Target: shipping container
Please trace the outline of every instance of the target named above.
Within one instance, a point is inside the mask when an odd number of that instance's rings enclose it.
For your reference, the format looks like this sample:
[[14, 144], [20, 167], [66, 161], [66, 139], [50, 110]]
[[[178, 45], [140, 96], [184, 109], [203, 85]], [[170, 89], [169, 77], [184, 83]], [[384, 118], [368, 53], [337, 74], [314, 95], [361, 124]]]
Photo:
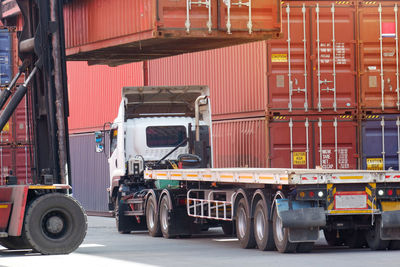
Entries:
[[400, 114], [386, 114], [384, 115], [366, 115], [361, 123], [362, 131], [362, 165], [363, 169], [379, 170], [390, 169], [399, 170], [400, 156]]
[[276, 0], [252, 0], [250, 6], [239, 0], [226, 1], [220, 0], [213, 0], [201, 2], [194, 2], [183, 0], [138, 0], [134, 1], [118, 0], [83, 0], [81, 1], [72, 1], [64, 6], [64, 14], [67, 55], [70, 60], [87, 60], [94, 64], [105, 64], [114, 65], [147, 59], [151, 59], [204, 50], [261, 40], [273, 37], [279, 37], [280, 29], [280, 2]]
[[121, 99], [122, 86], [143, 86], [143, 63], [134, 63], [122, 66], [112, 68], [107, 66], [88, 66], [86, 62], [67, 62], [67, 67], [69, 94], [69, 102], [70, 108], [69, 125], [70, 133], [88, 132], [98, 130], [103, 128], [104, 123], [113, 121], [117, 115], [118, 109]]
[[0, 87], [7, 87], [7, 85], [11, 82], [12, 78], [12, 36], [8, 29], [1, 29], [0, 27]]
[[398, 6], [399, 2], [393, 1], [364, 1], [359, 10], [359, 24], [360, 54], [361, 106], [363, 110], [370, 110], [374, 112], [393, 112], [400, 110], [399, 71], [399, 43], [398, 39], [399, 29], [399, 18]]
[[267, 154], [266, 130], [265, 117], [260, 118], [235, 120], [219, 121], [214, 121], [212, 125], [214, 153], [214, 167], [218, 168], [239, 167], [266, 167], [267, 162], [266, 158]]
[[106, 155], [103, 153], [96, 153], [95, 146], [95, 140], [94, 133], [87, 133], [89, 134], [70, 135], [69, 144], [70, 142], [71, 168], [72, 184], [74, 197], [82, 204], [86, 211], [104, 212], [108, 211], [108, 196], [107, 189], [109, 186], [109, 168]]
[[267, 42], [268, 79], [269, 103], [268, 107], [270, 111], [278, 110], [285, 114], [301, 114], [314, 110], [321, 112], [357, 109], [356, 78], [356, 39], [355, 24], [356, 14], [353, 2], [343, 1], [310, 1], [306, 2], [294, 1], [286, 1], [282, 6], [282, 24], [283, 38], [279, 40], [271, 40]]
[[222, 120], [247, 117], [265, 116], [265, 110], [267, 103], [266, 76], [266, 49], [265, 42], [257, 42], [255, 43], [189, 54], [148, 61], [148, 75], [149, 85], [153, 86], [192, 85], [207, 85], [210, 89], [213, 120]]
[[[14, 146], [1, 144], [0, 149], [0, 185], [4, 185], [6, 181], [6, 177], [10, 175], [17, 176], [17, 184], [31, 184], [32, 182], [31, 163], [31, 159], [30, 155], [31, 151], [30, 147], [27, 145]], [[2, 134], [0, 134], [0, 140], [2, 140]]]
[[319, 167], [325, 169], [357, 169], [358, 150], [357, 135], [357, 124], [352, 115], [323, 115], [319, 116], [276, 116], [271, 118], [268, 125], [269, 131], [269, 157], [270, 167], [275, 168], [314, 168]]

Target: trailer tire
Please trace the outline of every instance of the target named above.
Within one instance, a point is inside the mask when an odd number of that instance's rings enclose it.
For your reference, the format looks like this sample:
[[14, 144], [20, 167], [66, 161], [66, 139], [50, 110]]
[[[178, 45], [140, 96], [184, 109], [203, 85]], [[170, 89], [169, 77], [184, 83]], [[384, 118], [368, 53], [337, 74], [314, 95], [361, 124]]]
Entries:
[[163, 237], [168, 239], [177, 237], [173, 234], [171, 232], [171, 213], [169, 209], [169, 199], [167, 195], [164, 195], [161, 200], [159, 210], [159, 216], [160, 226]]
[[246, 249], [253, 248], [256, 246], [256, 241], [255, 241], [253, 224], [252, 220], [250, 216], [250, 209], [247, 204], [245, 199], [241, 198], [238, 203], [237, 207], [236, 218], [236, 229], [237, 237], [239, 240], [241, 247]]
[[87, 219], [86, 214], [80, 204], [73, 198], [60, 193], [48, 193], [37, 198], [28, 205], [25, 217], [22, 236], [26, 239], [33, 249], [33, 250], [42, 254], [69, 254], [79, 247], [85, 237], [87, 230]]
[[4, 238], [0, 238], [0, 244], [8, 249], [13, 250], [28, 249], [32, 249], [32, 248], [29, 244], [26, 239], [25, 239], [21, 236], [16, 237], [12, 236], [11, 236]]
[[273, 218], [273, 234], [276, 247], [279, 252], [284, 253], [292, 253], [296, 251], [297, 247], [297, 243], [293, 243], [289, 241], [289, 236], [288, 232], [289, 232], [287, 228], [283, 228], [281, 219], [279, 218], [278, 213], [276, 208], [274, 209]]
[[270, 212], [270, 206], [267, 202], [266, 204], [262, 198], [256, 204], [254, 212], [254, 233], [256, 242], [259, 250], [263, 251], [267, 251], [276, 250], [273, 235], [272, 222], [269, 218]]
[[379, 217], [377, 218], [376, 218], [375, 222], [371, 229], [367, 230], [365, 233], [365, 237], [369, 247], [373, 250], [384, 250], [388, 248], [390, 244], [390, 240], [383, 240], [380, 238], [380, 234], [381, 228], [380, 229], [381, 222], [381, 218]]
[[154, 195], [150, 195], [147, 201], [146, 208], [146, 220], [147, 226], [149, 233], [150, 236], [154, 237], [158, 237], [162, 236], [162, 233], [160, 227], [159, 215], [157, 211], [157, 202]]

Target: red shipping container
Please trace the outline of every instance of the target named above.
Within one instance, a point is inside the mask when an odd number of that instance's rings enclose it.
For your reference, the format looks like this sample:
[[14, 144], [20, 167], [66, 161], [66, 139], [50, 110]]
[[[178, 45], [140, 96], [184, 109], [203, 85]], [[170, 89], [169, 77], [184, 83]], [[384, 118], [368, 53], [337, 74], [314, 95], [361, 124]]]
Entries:
[[149, 85], [153, 86], [174, 85], [209, 85], [211, 98], [213, 119], [223, 120], [227, 119], [248, 117], [265, 116], [265, 109], [267, 102], [266, 79], [265, 73], [266, 69], [266, 51], [265, 42], [257, 42], [255, 43], [220, 49], [172, 57], [149, 61], [148, 68]]
[[17, 177], [17, 184], [31, 184], [32, 182], [31, 166], [30, 161], [31, 159], [29, 146], [20, 146], [16, 147], [6, 146], [0, 146], [0, 185], [4, 185], [6, 181], [6, 177], [11, 173]]
[[[359, 11], [360, 23], [359, 21], [360, 29], [360, 52], [361, 108], [366, 111], [393, 113], [400, 109], [399, 60], [399, 52], [400, 46], [396, 37], [400, 33], [396, 31], [396, 25], [400, 20], [399, 12], [397, 10], [399, 7], [399, 3], [394, 1], [383, 1], [381, 2], [364, 2]], [[397, 24], [397, 31], [399, 31], [399, 24]]]
[[[279, 36], [280, 28], [280, 2], [276, 0], [253, 0], [250, 7], [235, 0], [224, 2], [220, 0], [214, 0], [193, 3], [185, 0], [112, 0], [83, 0], [79, 1], [73, 1], [65, 5], [64, 14], [67, 55], [70, 60], [87, 60], [95, 63], [115, 65], [135, 61], [157, 58], [233, 45], [261, 40]], [[230, 2], [230, 17], [227, 16], [228, 8]], [[228, 24], [231, 24], [230, 30], [226, 29]]]
[[306, 2], [294, 1], [286, 1], [282, 8], [282, 29], [284, 37], [279, 40], [268, 40], [268, 70], [269, 110], [279, 110], [287, 114], [301, 114], [313, 110], [321, 112], [357, 109], [356, 86], [355, 35], [355, 6], [349, 2], [325, 1], [310, 1]]
[[319, 116], [279, 116], [273, 117], [269, 123], [269, 153], [270, 167], [275, 168], [314, 168], [318, 166], [324, 169], [357, 169], [357, 154], [358, 150], [357, 137], [357, 124], [351, 115], [323, 115]]
[[88, 132], [98, 130], [103, 128], [104, 123], [113, 121], [117, 115], [119, 106], [121, 99], [121, 94], [123, 86], [143, 86], [143, 63], [135, 63], [113, 68], [105, 66], [88, 66], [86, 62], [68, 62], [67, 67], [69, 94], [69, 107], [70, 105], [69, 127], [70, 133]]
[[266, 158], [267, 154], [266, 139], [266, 130], [265, 117], [260, 118], [235, 120], [219, 121], [214, 121], [212, 125], [213, 137], [214, 167], [218, 168], [239, 167], [266, 167], [267, 162]]

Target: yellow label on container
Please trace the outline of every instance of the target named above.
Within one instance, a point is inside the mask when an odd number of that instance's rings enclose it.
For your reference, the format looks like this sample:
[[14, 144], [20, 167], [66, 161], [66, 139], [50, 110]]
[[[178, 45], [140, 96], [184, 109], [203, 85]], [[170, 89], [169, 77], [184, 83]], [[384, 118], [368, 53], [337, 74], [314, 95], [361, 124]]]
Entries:
[[9, 132], [9, 123], [7, 122], [2, 131], [5, 132]]
[[367, 166], [367, 170], [383, 170], [383, 159], [381, 158], [367, 158], [366, 160]]
[[271, 62], [286, 62], [288, 61], [288, 57], [287, 54], [272, 54], [271, 57]]
[[293, 164], [296, 165], [305, 165], [306, 163], [306, 152], [293, 152]]

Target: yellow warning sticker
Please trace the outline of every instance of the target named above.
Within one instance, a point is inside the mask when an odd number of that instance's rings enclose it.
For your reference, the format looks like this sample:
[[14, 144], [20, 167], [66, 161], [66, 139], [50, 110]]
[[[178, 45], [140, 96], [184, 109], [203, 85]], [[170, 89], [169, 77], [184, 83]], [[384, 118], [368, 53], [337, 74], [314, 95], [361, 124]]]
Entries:
[[383, 159], [381, 158], [367, 158], [366, 160], [367, 166], [367, 170], [383, 170]]
[[306, 152], [293, 152], [293, 164], [296, 165], [305, 165], [306, 163]]
[[271, 62], [286, 62], [288, 61], [288, 57], [287, 54], [272, 54], [271, 57]]
[[9, 123], [7, 122], [2, 131], [5, 132], [9, 132]]

